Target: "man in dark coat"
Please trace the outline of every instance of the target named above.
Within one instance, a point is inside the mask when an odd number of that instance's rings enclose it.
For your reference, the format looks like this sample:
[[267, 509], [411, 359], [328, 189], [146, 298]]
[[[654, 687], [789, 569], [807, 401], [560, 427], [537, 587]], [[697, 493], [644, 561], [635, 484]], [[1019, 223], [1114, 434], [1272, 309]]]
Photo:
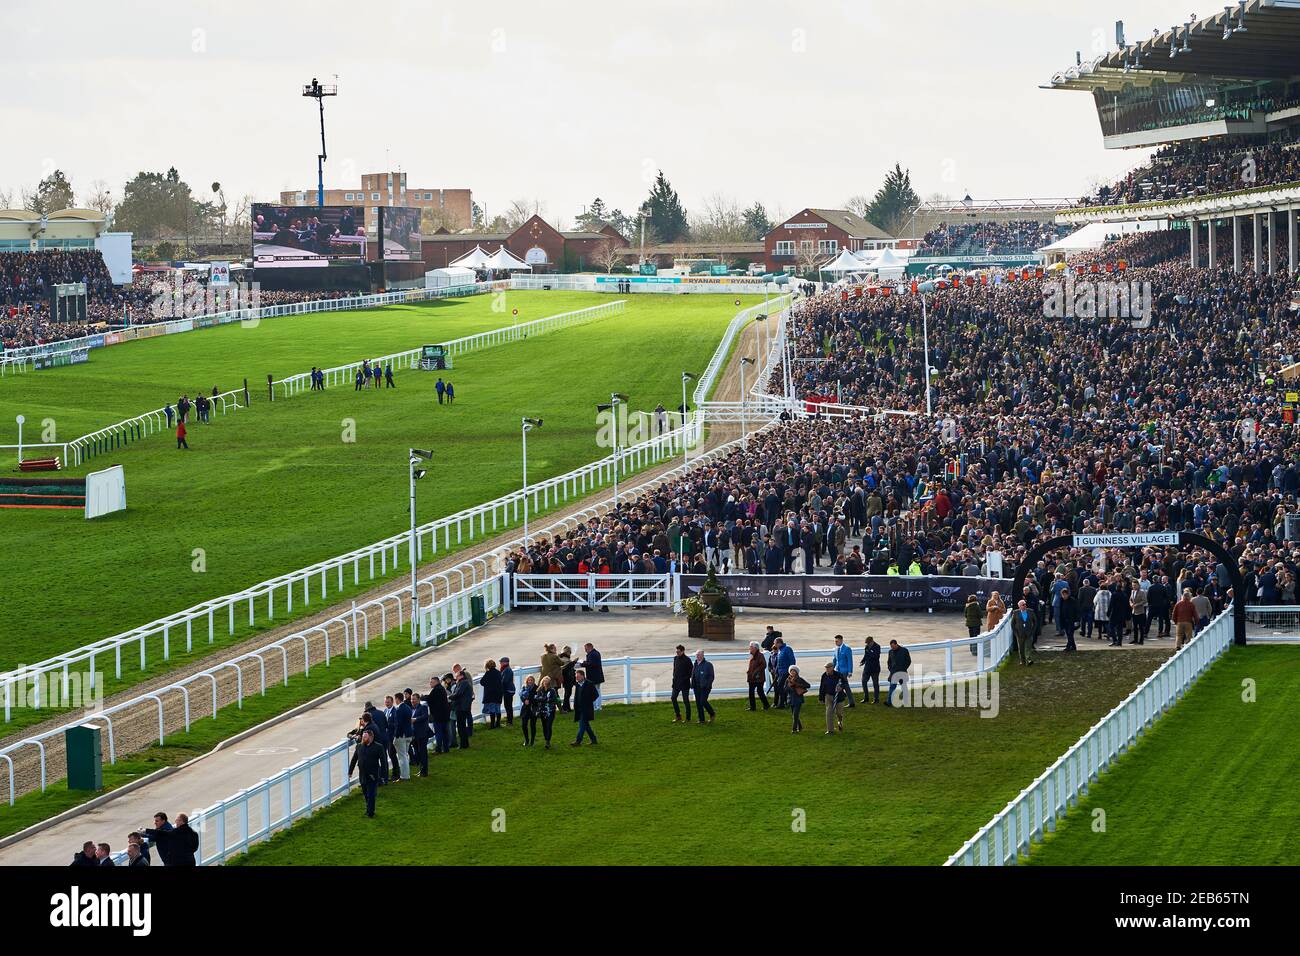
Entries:
[[419, 769], [419, 777], [428, 777], [428, 742], [432, 735], [429, 706], [423, 702], [419, 693], [412, 693], [412, 742], [415, 753], [415, 759]]
[[1033, 642], [1038, 625], [1035, 613], [1030, 609], [1027, 601], [1023, 599], [1018, 602], [1017, 609], [1012, 612], [1012, 631], [1022, 665], [1029, 665], [1033, 663], [1032, 654]]
[[895, 640], [890, 640], [889, 644], [890, 648], [887, 658], [887, 665], [889, 686], [885, 702], [886, 706], [893, 706], [895, 688], [899, 688], [901, 704], [906, 691], [908, 673], [911, 663], [910, 651]]
[[393, 771], [397, 780], [410, 780], [410, 745], [413, 732], [412, 719], [414, 710], [407, 701], [405, 692], [399, 692], [393, 696], [396, 702], [390, 724], [391, 739], [390, 757], [395, 755], [396, 761]]
[[[366, 713], [370, 714], [371, 720], [370, 724], [375, 742], [385, 749], [386, 757], [389, 750], [389, 733], [388, 720], [384, 710], [375, 706], [372, 702], [367, 702], [364, 709]], [[389, 775], [388, 763], [387, 758], [384, 766], [381, 770], [380, 783], [387, 783]]]
[[368, 728], [362, 733], [360, 742], [354, 751], [349, 766], [349, 775], [359, 767], [359, 778], [366, 805], [366, 816], [373, 818], [375, 814], [375, 800], [379, 783], [381, 765], [387, 762], [387, 755], [383, 746], [376, 742], [372, 729]]
[[427, 697], [429, 717], [435, 740], [435, 753], [443, 754], [450, 751], [452, 713], [448, 696], [444, 683], [436, 677], [430, 677], [429, 690]]
[[1066, 638], [1065, 652], [1073, 652], [1077, 651], [1074, 634], [1078, 621], [1079, 612], [1077, 599], [1073, 595], [1068, 587], [1061, 589], [1059, 596], [1058, 613], [1059, 626]]
[[600, 692], [593, 681], [588, 680], [585, 670], [578, 668], [575, 673], [575, 683], [573, 699], [574, 720], [578, 725], [578, 734], [571, 746], [581, 746], [584, 736], [590, 736], [592, 745], [599, 743], [590, 722], [594, 720], [595, 704]]
[[682, 722], [681, 710], [678, 701], [679, 693], [684, 700], [686, 712], [686, 721], [691, 722], [691, 681], [693, 666], [691, 658], [686, 654], [684, 646], [680, 644], [676, 646], [673, 662], [672, 691], [671, 698], [675, 714], [674, 722]]
[[595, 685], [597, 692], [595, 700], [595, 708], [599, 709], [601, 705], [599, 695], [600, 689], [604, 683], [605, 677], [603, 670], [602, 660], [600, 652], [594, 648], [594, 645], [589, 642], [584, 645], [585, 658], [581, 666], [586, 670], [587, 680]]

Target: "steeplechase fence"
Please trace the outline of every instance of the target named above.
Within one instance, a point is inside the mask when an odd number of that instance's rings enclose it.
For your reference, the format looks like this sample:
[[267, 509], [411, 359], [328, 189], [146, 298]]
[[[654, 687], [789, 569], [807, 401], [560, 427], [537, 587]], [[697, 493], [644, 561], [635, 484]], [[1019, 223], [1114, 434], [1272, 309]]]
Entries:
[[1095, 725], [953, 854], [944, 864], [951, 866], [982, 866], [1015, 864], [1056, 827], [1057, 823], [1088, 793], [1088, 787], [1162, 717], [1233, 643], [1234, 636], [1233, 617], [1231, 607], [1221, 613]]

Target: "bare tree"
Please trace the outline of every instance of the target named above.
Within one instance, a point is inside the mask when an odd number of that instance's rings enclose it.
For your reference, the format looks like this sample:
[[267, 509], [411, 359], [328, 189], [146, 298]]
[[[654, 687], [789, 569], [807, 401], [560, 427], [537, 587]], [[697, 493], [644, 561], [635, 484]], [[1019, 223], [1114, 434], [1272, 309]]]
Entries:
[[504, 216], [508, 231], [514, 231], [524, 224], [530, 218], [535, 215], [544, 217], [545, 204], [539, 200], [516, 199], [511, 202]]
[[705, 244], [743, 241], [748, 238], [743, 210], [735, 199], [720, 193], [715, 193], [705, 199], [701, 212], [691, 217], [690, 228], [691, 238]]
[[103, 179], [97, 179], [91, 183], [89, 194], [83, 200], [86, 206], [99, 212], [106, 217], [110, 215], [115, 207], [115, 202], [107, 184]]
[[801, 274], [807, 274], [815, 272], [818, 264], [824, 257], [818, 253], [816, 243], [811, 240], [801, 240], [797, 248], [796, 257], [797, 266]]
[[593, 260], [598, 265], [606, 269], [607, 274], [612, 272], [613, 267], [619, 264], [623, 258], [626, 247], [609, 238], [598, 243], [593, 250]]
[[0, 209], [7, 209], [12, 208], [14, 197], [13, 190], [0, 187]]
[[865, 219], [872, 202], [871, 198], [862, 194], [855, 194], [844, 201], [844, 208], [849, 211]]

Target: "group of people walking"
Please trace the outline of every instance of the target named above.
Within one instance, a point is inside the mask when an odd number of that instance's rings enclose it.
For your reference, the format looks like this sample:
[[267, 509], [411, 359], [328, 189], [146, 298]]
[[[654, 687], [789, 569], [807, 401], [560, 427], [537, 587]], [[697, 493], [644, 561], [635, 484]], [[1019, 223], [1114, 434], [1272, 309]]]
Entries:
[[[383, 385], [388, 388], [396, 388], [391, 362], [383, 366], [377, 361], [364, 360], [355, 373], [355, 391], [360, 391], [368, 387], [379, 388]], [[325, 386], [324, 381], [324, 371], [313, 367], [312, 374], [312, 388], [316, 390], [323, 390]]]
[[[201, 392], [197, 392], [194, 400], [189, 399], [188, 394], [182, 394], [176, 402], [175, 408], [169, 403], [164, 406], [163, 412], [166, 418], [168, 429], [172, 428], [174, 424], [178, 450], [189, 450], [187, 439], [188, 433], [187, 422], [192, 411], [199, 422], [206, 423], [210, 422], [210, 414], [213, 402]], [[218, 387], [214, 385], [210, 395], [215, 398], [220, 394]]]

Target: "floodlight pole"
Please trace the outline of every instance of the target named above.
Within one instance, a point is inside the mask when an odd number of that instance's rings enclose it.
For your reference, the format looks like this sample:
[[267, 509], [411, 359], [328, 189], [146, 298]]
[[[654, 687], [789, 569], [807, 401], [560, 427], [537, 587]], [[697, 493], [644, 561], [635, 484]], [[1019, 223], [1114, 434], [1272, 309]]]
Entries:
[[687, 382], [695, 377], [690, 373], [683, 370], [682, 377], [682, 418], [683, 450], [683, 463], [684, 471], [689, 465], [689, 434], [687, 428], [687, 417], [689, 413], [687, 402], [686, 386]]
[[323, 163], [327, 158], [324, 121], [323, 104], [324, 97], [337, 95], [337, 86], [324, 86], [320, 84], [317, 78], [313, 78], [310, 84], [304, 86], [302, 95], [306, 97], [315, 98], [318, 103], [320, 120], [321, 150], [318, 156], [318, 207], [324, 207]]
[[924, 293], [920, 295], [923, 320], [923, 328], [924, 372], [924, 382], [927, 418], [932, 416], [930, 380], [930, 364], [928, 354], [928, 317]]
[[617, 509], [619, 498], [618, 479], [619, 475], [620, 447], [620, 430], [618, 409], [619, 403], [619, 397], [616, 393], [611, 395], [611, 404], [614, 420], [614, 440], [613, 481], [614, 508]]
[[742, 356], [740, 364], [741, 396], [742, 442], [742, 449], [747, 451], [747, 392], [745, 386], [745, 366], [748, 364], [754, 364], [752, 359]]
[[25, 422], [25, 415], [19, 414], [15, 419], [18, 430], [18, 462], [21, 466], [23, 459], [23, 440], [22, 436], [23, 426]]
[[412, 643], [418, 645], [420, 636], [418, 631], [419, 625], [419, 608], [417, 578], [416, 500], [416, 460], [415, 450], [411, 448], [408, 459], [409, 481], [410, 537], [409, 546], [409, 559], [411, 575], [412, 598], [411, 623]]
[[529, 544], [529, 537], [528, 524], [529, 518], [529, 507], [527, 459], [527, 434], [533, 427], [540, 427], [543, 423], [542, 419], [533, 419], [524, 417], [521, 423], [524, 510], [523, 515], [523, 539], [525, 547]]

